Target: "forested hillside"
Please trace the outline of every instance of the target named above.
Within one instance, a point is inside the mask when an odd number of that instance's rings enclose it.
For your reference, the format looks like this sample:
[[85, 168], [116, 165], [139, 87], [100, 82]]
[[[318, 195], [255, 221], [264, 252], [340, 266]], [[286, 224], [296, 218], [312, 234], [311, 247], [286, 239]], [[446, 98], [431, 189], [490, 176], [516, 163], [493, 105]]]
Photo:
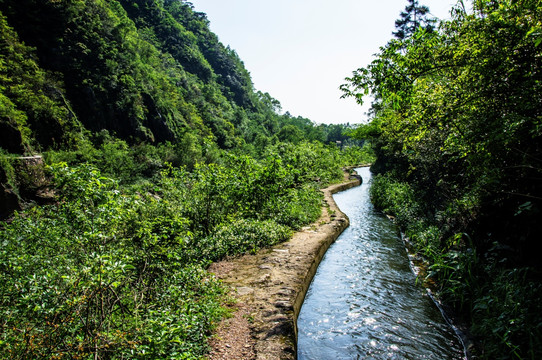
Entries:
[[[6, 153], [32, 155], [49, 150], [81, 152], [79, 157], [88, 158], [90, 148], [110, 147], [125, 148], [137, 146], [140, 153], [145, 145], [175, 144], [167, 148], [171, 156], [162, 155], [162, 160], [188, 165], [210, 156], [214, 149], [234, 149], [258, 157], [266, 146], [281, 141], [297, 143], [304, 140], [328, 143], [347, 139], [342, 125], [317, 125], [305, 118], [279, 114], [280, 102], [269, 95], [255, 90], [248, 72], [235, 52], [222, 44], [210, 29], [205, 14], [194, 11], [191, 3], [178, 0], [102, 1], [69, 1], [1, 0], [0, 5], [1, 46], [0, 79], [0, 148]], [[8, 160], [4, 160], [1, 182], [19, 194]]]
[[419, 255], [427, 261], [427, 280], [444, 302], [450, 305], [470, 323], [470, 330], [479, 343], [478, 356], [490, 359], [536, 359], [541, 357], [542, 321], [542, 271], [540, 257], [542, 233], [542, 2], [535, 0], [474, 0], [472, 12], [459, 2], [450, 19], [435, 27], [423, 6], [412, 0], [397, 23], [398, 31], [367, 67], [358, 69], [343, 87], [346, 96], [353, 96], [360, 100], [370, 92], [374, 97], [372, 122], [357, 129], [358, 138], [371, 138], [378, 158], [372, 169], [381, 174], [373, 181], [372, 196], [374, 203], [386, 212], [393, 214]]
[[[74, 147], [91, 132], [105, 130], [131, 143], [142, 141], [150, 142], [178, 141], [193, 133], [200, 138], [209, 137], [222, 148], [232, 148], [241, 144], [263, 141], [277, 133], [281, 126], [276, 111], [281, 104], [265, 93], [255, 91], [250, 76], [235, 51], [223, 45], [210, 30], [205, 14], [196, 12], [190, 3], [177, 0], [104, 1], [66, 1], [2, 0], [0, 4], [2, 35], [2, 148], [15, 153]], [[325, 141], [326, 132], [324, 127], [311, 136]]]
[[207, 339], [216, 323], [225, 315], [228, 301], [224, 287], [206, 270], [211, 262], [246, 253], [287, 240], [293, 231], [318, 219], [322, 206], [321, 186], [343, 180], [342, 166], [370, 161], [372, 151], [354, 145], [363, 143], [345, 135], [350, 125], [316, 125], [308, 119], [281, 112], [280, 102], [255, 88], [240, 58], [211, 32], [205, 14], [197, 12], [189, 2], [177, 0], [0, 0], [0, 221], [0, 284], [0, 359], [90, 359], [202, 359], [208, 351]]

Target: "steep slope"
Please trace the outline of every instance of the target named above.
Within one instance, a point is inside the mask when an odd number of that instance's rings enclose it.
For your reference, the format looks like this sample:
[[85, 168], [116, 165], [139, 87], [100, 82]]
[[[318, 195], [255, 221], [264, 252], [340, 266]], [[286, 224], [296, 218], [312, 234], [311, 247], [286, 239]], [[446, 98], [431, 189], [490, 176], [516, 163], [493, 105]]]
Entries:
[[[2, 147], [11, 152], [23, 152], [23, 143], [33, 143], [34, 148], [67, 145], [62, 140], [74, 129], [56, 124], [81, 122], [91, 133], [105, 129], [122, 138], [134, 141], [160, 142], [177, 140], [187, 131], [194, 131], [201, 136], [213, 135], [219, 146], [226, 148], [235, 146], [238, 142], [233, 123], [240, 125], [242, 121], [253, 123], [258, 117], [251, 113], [271, 112], [254, 91], [249, 74], [234, 51], [222, 45], [210, 30], [205, 15], [193, 11], [192, 6], [181, 1], [140, 0], [136, 1], [108, 1], [104, 0], [49, 2], [30, 0], [2, 0], [0, 4], [2, 16], [2, 58], [5, 69], [2, 112], [19, 111], [19, 116], [3, 115], [2, 127], [15, 134], [15, 144], [2, 141]], [[26, 89], [33, 94], [34, 99], [26, 97], [23, 103], [13, 86], [27, 83]], [[26, 60], [17, 62], [17, 70], [7, 64], [15, 55]], [[47, 113], [53, 105], [63, 109], [52, 115]], [[35, 107], [50, 102], [49, 110]], [[40, 96], [46, 96], [51, 101], [39, 100]], [[20, 44], [14, 48], [10, 44]]]

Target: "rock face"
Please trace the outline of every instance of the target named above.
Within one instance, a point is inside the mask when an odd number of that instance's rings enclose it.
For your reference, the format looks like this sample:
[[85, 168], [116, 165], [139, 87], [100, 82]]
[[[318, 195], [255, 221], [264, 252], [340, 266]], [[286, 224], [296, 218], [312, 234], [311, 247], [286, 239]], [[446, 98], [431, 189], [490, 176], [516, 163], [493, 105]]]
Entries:
[[22, 137], [20, 132], [16, 125], [11, 122], [8, 118], [0, 118], [0, 147], [6, 150], [11, 153], [22, 153], [24, 150]]
[[6, 219], [13, 215], [14, 211], [19, 211], [24, 208], [25, 202], [34, 202], [41, 205], [54, 203], [54, 192], [48, 187], [49, 181], [45, 174], [45, 167], [43, 159], [39, 154], [34, 156], [24, 156], [11, 158], [11, 162], [14, 174], [8, 180], [8, 175], [4, 169], [0, 166], [0, 220]]
[[19, 203], [19, 199], [15, 193], [9, 188], [5, 188], [3, 184], [0, 184], [0, 220], [4, 219], [10, 216], [15, 211], [21, 210], [21, 207]]
[[[323, 190], [326, 204], [318, 221], [298, 232], [287, 242], [262, 251], [255, 255], [248, 255], [235, 259], [213, 264], [209, 271], [214, 273], [226, 284], [232, 288], [232, 294], [237, 301], [237, 306], [243, 313], [250, 331], [246, 331], [244, 339], [231, 339], [232, 329], [239, 325], [234, 321], [226, 321], [219, 327], [216, 338], [212, 343], [211, 359], [296, 359], [297, 317], [311, 281], [323, 256], [328, 248], [349, 224], [348, 218], [340, 211], [332, 198], [332, 194], [361, 184], [360, 179], [349, 180], [346, 173], [345, 182], [331, 186]], [[237, 340], [243, 345], [243, 349], [249, 349], [244, 353], [236, 353], [231, 343]]]

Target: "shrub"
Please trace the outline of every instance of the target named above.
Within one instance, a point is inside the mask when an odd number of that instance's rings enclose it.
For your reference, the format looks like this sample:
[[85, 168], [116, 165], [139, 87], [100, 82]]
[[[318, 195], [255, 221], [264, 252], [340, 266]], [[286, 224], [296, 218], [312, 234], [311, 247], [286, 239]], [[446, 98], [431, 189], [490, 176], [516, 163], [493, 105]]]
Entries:
[[[79, 156], [91, 160], [87, 163], [69, 166], [65, 163], [50, 165], [49, 172], [58, 197], [55, 205], [35, 207], [15, 216], [12, 223], [1, 223], [0, 259], [0, 354], [13, 359], [34, 358], [168, 358], [177, 359], [202, 358], [207, 350], [206, 340], [214, 324], [223, 314], [224, 287], [204, 269], [209, 262], [257, 250], [287, 240], [292, 230], [316, 220], [320, 214], [322, 194], [317, 187], [324, 182], [337, 180], [341, 169], [336, 162], [338, 150], [311, 143], [307, 148], [287, 146], [259, 161], [244, 155], [223, 154], [220, 163], [195, 163], [191, 171], [164, 164], [160, 158], [172, 155], [167, 144], [160, 149], [142, 145], [134, 149], [104, 135], [101, 147], [97, 150], [88, 143], [89, 152], [48, 152], [49, 161], [63, 159], [76, 163]], [[161, 170], [157, 177], [134, 181], [152, 167], [152, 172]]]
[[249, 253], [254, 253], [261, 248], [271, 246], [284, 241], [288, 240], [291, 235], [291, 230], [286, 226], [278, 224], [272, 220], [268, 220], [260, 221], [252, 219], [236, 219], [229, 223], [225, 223], [220, 226], [210, 235], [199, 240], [195, 240], [191, 248], [194, 253], [194, 258], [198, 260], [215, 261], [228, 256]]
[[11, 224], [3, 224], [4, 229], [0, 243], [0, 280], [2, 284], [0, 302], [0, 350], [10, 358], [83, 358], [92, 355], [106, 359], [113, 355], [128, 358], [183, 358], [205, 354], [206, 340], [213, 323], [221, 316], [220, 304], [223, 291], [215, 279], [198, 266], [185, 263], [177, 245], [190, 236], [186, 219], [173, 216], [157, 200], [153, 203], [140, 197], [123, 195], [117, 189], [116, 182], [101, 176], [100, 172], [88, 165], [75, 168], [59, 165], [51, 169], [61, 194], [58, 205], [37, 207], [15, 217]]
[[416, 202], [416, 196], [412, 188], [406, 183], [397, 181], [387, 176], [378, 175], [372, 179], [372, 184], [370, 190], [370, 196], [372, 201], [376, 208], [380, 209], [384, 212], [394, 215], [399, 226], [403, 227], [409, 223], [414, 222], [422, 216], [420, 205]]

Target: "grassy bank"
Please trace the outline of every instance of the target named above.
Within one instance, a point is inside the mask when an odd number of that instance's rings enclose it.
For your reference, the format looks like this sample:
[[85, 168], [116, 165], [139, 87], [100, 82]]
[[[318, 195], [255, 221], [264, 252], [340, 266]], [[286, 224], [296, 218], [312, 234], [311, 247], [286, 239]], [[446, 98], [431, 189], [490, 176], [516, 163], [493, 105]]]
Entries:
[[450, 233], [450, 224], [460, 219], [459, 207], [467, 205], [455, 203], [455, 212], [451, 205], [446, 209], [432, 216], [428, 209], [431, 206], [420, 201], [421, 197], [408, 183], [395, 180], [390, 176], [380, 175], [373, 179], [371, 190], [371, 197], [376, 207], [393, 216], [417, 251], [428, 263], [428, 271], [423, 281], [427, 281], [436, 289], [436, 294], [445, 304], [449, 305], [470, 324], [470, 330], [479, 347], [472, 352], [482, 358], [495, 359], [536, 359], [541, 357], [542, 321], [542, 306], [539, 300], [542, 296], [541, 273], [534, 267], [518, 264], [507, 258], [505, 254], [511, 254], [509, 248], [504, 248], [497, 243], [484, 251], [466, 232]]

